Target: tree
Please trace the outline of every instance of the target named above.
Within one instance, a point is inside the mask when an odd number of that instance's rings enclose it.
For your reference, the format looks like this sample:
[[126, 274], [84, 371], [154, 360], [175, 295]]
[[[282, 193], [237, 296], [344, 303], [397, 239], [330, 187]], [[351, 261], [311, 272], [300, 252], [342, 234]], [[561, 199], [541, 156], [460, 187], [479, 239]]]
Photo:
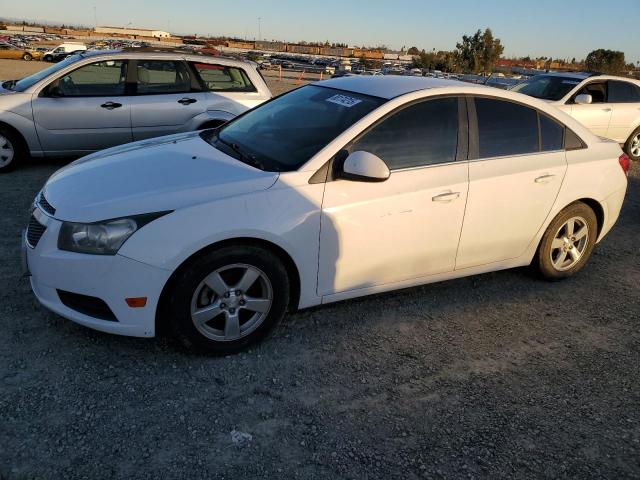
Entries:
[[476, 33], [470, 36], [464, 34], [461, 42], [457, 43], [456, 47], [460, 65], [463, 70], [475, 73], [485, 72], [488, 73], [492, 72], [495, 64], [503, 52], [504, 48], [501, 43], [500, 39], [494, 37], [490, 28], [486, 28], [484, 32], [479, 29]]
[[597, 49], [588, 54], [585, 60], [585, 69], [590, 72], [595, 72], [613, 74], [617, 74], [625, 70], [625, 56], [623, 52], [604, 49]]
[[420, 51], [417, 47], [413, 46], [407, 51], [408, 56], [409, 55], [419, 55], [420, 53]]

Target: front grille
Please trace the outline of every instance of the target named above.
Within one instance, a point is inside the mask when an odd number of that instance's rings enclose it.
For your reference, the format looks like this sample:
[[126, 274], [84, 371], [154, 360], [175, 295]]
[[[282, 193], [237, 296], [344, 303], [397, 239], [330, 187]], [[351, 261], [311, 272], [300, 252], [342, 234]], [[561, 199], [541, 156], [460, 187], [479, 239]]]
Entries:
[[41, 193], [39, 197], [38, 203], [41, 208], [47, 213], [52, 216], [54, 216], [56, 212], [56, 210], [47, 200], [44, 195], [44, 194]]
[[69, 308], [85, 315], [102, 320], [113, 321], [118, 321], [114, 313], [104, 301], [97, 297], [89, 296], [61, 290], [57, 290], [58, 295], [62, 303]]
[[28, 224], [26, 238], [27, 236], [27, 242], [31, 248], [35, 248], [37, 245], [40, 239], [46, 230], [46, 226], [41, 225], [33, 215], [32, 215]]

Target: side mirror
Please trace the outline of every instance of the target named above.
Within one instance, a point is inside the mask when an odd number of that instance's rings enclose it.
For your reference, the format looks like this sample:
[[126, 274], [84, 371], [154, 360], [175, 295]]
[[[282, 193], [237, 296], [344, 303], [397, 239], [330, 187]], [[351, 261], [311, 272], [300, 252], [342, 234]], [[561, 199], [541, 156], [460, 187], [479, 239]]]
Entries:
[[592, 95], [588, 94], [580, 94], [575, 97], [574, 103], [579, 104], [592, 104], [593, 100], [593, 99]]
[[387, 180], [390, 176], [390, 172], [387, 166], [382, 159], [371, 153], [364, 151], [357, 151], [350, 154], [344, 162], [341, 177], [348, 180], [375, 182], [379, 182]]

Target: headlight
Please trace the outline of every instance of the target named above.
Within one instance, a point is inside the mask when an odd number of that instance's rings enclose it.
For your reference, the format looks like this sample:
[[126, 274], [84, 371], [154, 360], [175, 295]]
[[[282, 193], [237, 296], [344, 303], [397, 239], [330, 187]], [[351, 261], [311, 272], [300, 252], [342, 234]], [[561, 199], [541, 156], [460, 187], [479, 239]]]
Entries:
[[81, 253], [101, 255], [115, 255], [120, 248], [131, 235], [143, 226], [170, 212], [160, 212], [123, 218], [108, 220], [102, 222], [88, 223], [62, 222], [58, 239], [58, 249]]

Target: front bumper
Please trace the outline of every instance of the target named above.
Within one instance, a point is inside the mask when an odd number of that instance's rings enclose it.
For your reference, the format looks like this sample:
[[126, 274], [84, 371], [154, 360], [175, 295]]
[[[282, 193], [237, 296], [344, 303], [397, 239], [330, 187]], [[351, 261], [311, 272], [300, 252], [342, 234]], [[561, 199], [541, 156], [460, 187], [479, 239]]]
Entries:
[[[171, 272], [136, 261], [120, 255], [110, 256], [91, 255], [62, 251], [57, 249], [57, 240], [61, 222], [47, 216], [47, 228], [35, 247], [31, 248], [23, 237], [23, 248], [25, 252], [24, 267], [28, 266], [32, 290], [41, 304], [50, 310], [72, 321], [94, 329], [109, 333], [140, 337], [151, 337], [155, 335], [155, 317], [157, 306], [162, 289], [169, 278]], [[99, 298], [105, 302], [116, 317], [116, 321], [94, 318], [71, 308], [62, 303], [58, 294], [58, 290]], [[130, 308], [124, 300], [130, 297], [147, 297], [147, 302], [144, 308]]]

